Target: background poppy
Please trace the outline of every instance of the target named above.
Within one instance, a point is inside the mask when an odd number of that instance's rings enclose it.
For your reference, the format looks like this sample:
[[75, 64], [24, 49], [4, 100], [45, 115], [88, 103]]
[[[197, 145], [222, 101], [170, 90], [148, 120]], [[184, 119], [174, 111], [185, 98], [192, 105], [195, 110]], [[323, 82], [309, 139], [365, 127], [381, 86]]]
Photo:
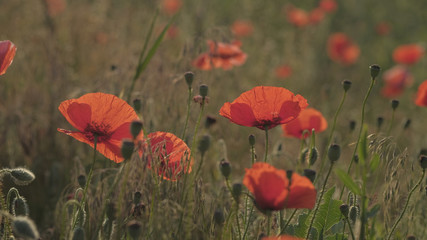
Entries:
[[[326, 120], [323, 116], [322, 113], [313, 108], [306, 108], [300, 112], [299, 116], [294, 120], [286, 124], [283, 124], [282, 127], [284, 135], [287, 136], [299, 138], [306, 138], [310, 136], [313, 128], [317, 134], [322, 131], [326, 130], [328, 125]], [[306, 129], [307, 133], [303, 135], [303, 134]]]
[[11, 64], [15, 55], [16, 51], [17, 48], [15, 46], [11, 41], [7, 40], [3, 41], [0, 41], [0, 75], [3, 75]]

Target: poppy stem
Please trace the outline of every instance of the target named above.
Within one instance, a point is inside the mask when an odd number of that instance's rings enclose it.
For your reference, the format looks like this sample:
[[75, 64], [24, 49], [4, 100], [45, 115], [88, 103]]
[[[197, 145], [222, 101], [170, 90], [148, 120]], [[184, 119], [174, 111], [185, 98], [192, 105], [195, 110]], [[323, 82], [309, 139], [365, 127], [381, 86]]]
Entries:
[[392, 119], [391, 117], [390, 125], [387, 132], [387, 136], [389, 136], [392, 128], [395, 116], [395, 109], [393, 109], [392, 114]]
[[87, 192], [92, 178], [94, 165], [95, 165], [96, 160], [97, 144], [98, 136], [97, 134], [93, 134], [94, 140], [94, 149], [93, 158], [89, 173], [88, 178], [85, 185], [83, 192], [83, 196], [81, 202], [81, 208], [78, 209], [74, 219], [73, 220], [72, 229], [73, 231], [77, 222], [80, 211], [84, 211]]
[[267, 213], [267, 236], [271, 235], [270, 234], [271, 226], [271, 213], [269, 213], [271, 212]]
[[[367, 93], [363, 101], [361, 115], [361, 120], [358, 137], [356, 142], [355, 146], [351, 159], [349, 166], [347, 170], [347, 173], [350, 173], [352, 165], [354, 161], [356, 153], [357, 152], [361, 137], [364, 124], [365, 112], [365, 108], [367, 101], [368, 98], [375, 83], [375, 78], [373, 77], [371, 77], [371, 82]], [[342, 198], [345, 186], [342, 186], [340, 196], [340, 201]]]
[[326, 177], [323, 184], [319, 199], [317, 201], [316, 207], [314, 211], [313, 216], [310, 223], [306, 237], [307, 240], [309, 239], [310, 235], [310, 231], [312, 227], [318, 211], [324, 194], [325, 193], [325, 189], [327, 182], [332, 170], [334, 163], [332, 160]]
[[184, 127], [181, 139], [183, 139], [184, 141], [185, 137], [187, 128], [189, 119], [190, 111], [191, 102], [192, 98], [192, 89], [193, 88], [189, 87], [188, 92], [187, 109], [187, 113]]
[[[350, 232], [352, 237], [352, 240], [356, 240], [356, 239], [353, 232], [352, 227], [349, 221], [348, 217], [345, 217], [346, 222], [349, 227]], [[344, 226], [345, 228], [345, 225]]]
[[287, 222], [286, 221], [286, 225], [281, 229], [280, 234], [283, 234], [284, 233], [286, 229], [289, 225], [292, 219], [298, 210], [299, 209], [295, 209], [292, 213]]
[[414, 191], [418, 188], [425, 176], [425, 171], [427, 170], [423, 168], [422, 172], [422, 176], [421, 177], [417, 183], [411, 190], [409, 193], [409, 194], [404, 207], [400, 215], [394, 224], [387, 238], [387, 240], [391, 239], [393, 233], [395, 229], [401, 220], [403, 216], [406, 211], [409, 204], [410, 199]]
[[268, 138], [268, 126], [266, 126], [268, 125], [264, 126], [265, 130], [265, 139], [266, 137], [265, 144], [265, 153], [264, 162], [267, 162], [268, 150], [269, 145]]

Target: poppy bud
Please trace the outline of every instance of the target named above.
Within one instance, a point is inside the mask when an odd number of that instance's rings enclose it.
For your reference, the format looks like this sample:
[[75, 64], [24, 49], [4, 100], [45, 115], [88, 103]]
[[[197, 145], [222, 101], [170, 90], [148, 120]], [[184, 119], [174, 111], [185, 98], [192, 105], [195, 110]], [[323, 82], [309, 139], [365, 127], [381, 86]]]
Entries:
[[243, 186], [241, 183], [236, 183], [232, 185], [232, 195], [237, 202], [239, 202], [241, 194], [242, 194], [242, 190]]
[[347, 204], [343, 204], [340, 206], [340, 210], [344, 217], [347, 218], [348, 218], [349, 210], [349, 206]]
[[78, 227], [73, 231], [73, 235], [72, 240], [83, 240], [85, 239], [85, 235], [84, 230], [82, 227]]
[[407, 120], [404, 125], [403, 129], [405, 130], [410, 127], [411, 121], [411, 119], [407, 119]]
[[81, 210], [78, 210], [75, 217], [76, 217], [76, 226], [80, 226], [81, 227], [85, 224], [86, 218], [86, 213], [84, 209], [79, 209]]
[[9, 172], [11, 176], [14, 183], [18, 185], [27, 185], [32, 182], [35, 178], [35, 176], [30, 170], [23, 168], [16, 168], [14, 169], [10, 169]]
[[190, 90], [193, 82], [194, 76], [194, 74], [192, 72], [187, 72], [184, 74], [185, 80], [189, 88]]
[[201, 85], [200, 85], [199, 89], [199, 93], [202, 97], [204, 99], [208, 94], [208, 86], [204, 84], [203, 84]]
[[113, 202], [109, 202], [106, 207], [106, 215], [109, 220], [115, 220], [116, 217], [115, 216], [116, 212], [115, 205]]
[[127, 225], [128, 232], [130, 236], [133, 240], [135, 240], [139, 239], [140, 236], [142, 231], [141, 225], [142, 224], [137, 221], [134, 220], [130, 221], [129, 221]]
[[217, 121], [215, 117], [211, 116], [208, 115], [206, 118], [205, 124], [205, 128], [208, 128], [215, 124]]
[[84, 175], [79, 175], [77, 180], [79, 185], [82, 189], [84, 189], [86, 184], [86, 176]]
[[420, 164], [423, 169], [426, 169], [427, 167], [427, 156], [425, 155], [421, 155], [420, 158]]
[[143, 127], [143, 125], [142, 121], [138, 120], [133, 120], [135, 121], [132, 121], [130, 129], [132, 135], [134, 139], [136, 139], [138, 135], [139, 135]]
[[405, 239], [408, 240], [416, 240], [416, 237], [414, 236], [409, 236]]
[[249, 144], [252, 146], [256, 145], [255, 144], [255, 136], [251, 134], [250, 136], [249, 134]]
[[222, 174], [227, 180], [231, 173], [231, 166], [229, 162], [223, 159], [222, 161], [221, 159], [220, 166], [220, 170]]
[[331, 162], [332, 163], [336, 162], [340, 157], [340, 146], [336, 144], [333, 144], [329, 147], [328, 152], [328, 157]]
[[14, 218], [12, 224], [13, 231], [16, 235], [17, 236], [24, 238], [35, 239], [39, 239], [39, 234], [36, 227], [34, 223], [30, 218], [22, 216], [17, 216], [19, 217]]
[[291, 184], [293, 172], [292, 170], [286, 170], [287, 177], [289, 181], [289, 185], [293, 184], [292, 183]]
[[306, 156], [309, 158], [308, 161], [308, 162], [310, 166], [314, 164], [316, 161], [318, 157], [318, 151], [316, 147], [313, 147], [311, 150], [311, 156]]
[[215, 210], [213, 217], [214, 221], [216, 225], [221, 226], [225, 221], [224, 213], [220, 209], [216, 209], [218, 210]]
[[139, 113], [141, 109], [141, 100], [139, 99], [134, 99], [133, 102], [133, 107], [136, 112]]
[[14, 216], [28, 216], [29, 214], [28, 205], [24, 197], [18, 196], [13, 200], [12, 207], [12, 212]]
[[373, 64], [375, 65], [371, 65], [370, 68], [371, 75], [372, 79], [375, 79], [378, 75], [381, 69], [379, 65]]
[[359, 162], [359, 158], [357, 154], [355, 156], [354, 154], [353, 161], [357, 164]]
[[384, 121], [384, 118], [382, 117], [378, 117], [377, 120], [377, 128], [380, 129]]
[[132, 140], [128, 139], [124, 139], [122, 140], [121, 153], [124, 159], [130, 159], [133, 154], [134, 148], [134, 142]]
[[349, 80], [344, 80], [342, 83], [344, 91], [346, 92], [351, 88], [352, 82]]
[[313, 183], [315, 179], [316, 173], [316, 171], [309, 169], [304, 169], [304, 176], [306, 177]]
[[356, 206], [351, 206], [349, 212], [349, 217], [353, 224], [354, 222], [355, 224], [356, 220], [358, 213], [358, 207]]
[[139, 204], [141, 200], [142, 195], [141, 192], [138, 191], [134, 193], [133, 203], [135, 204]]
[[395, 99], [391, 101], [391, 106], [394, 111], [398, 106], [399, 104], [399, 100], [395, 100]]
[[301, 153], [301, 158], [300, 156], [301, 163], [305, 163], [308, 155], [308, 148], [304, 148]]
[[349, 125], [350, 127], [350, 131], [353, 131], [355, 129], [356, 125], [356, 121], [352, 120], [351, 120]]
[[210, 143], [210, 136], [208, 135], [203, 135], [199, 140], [198, 145], [198, 149], [201, 153], [202, 155], [209, 149]]

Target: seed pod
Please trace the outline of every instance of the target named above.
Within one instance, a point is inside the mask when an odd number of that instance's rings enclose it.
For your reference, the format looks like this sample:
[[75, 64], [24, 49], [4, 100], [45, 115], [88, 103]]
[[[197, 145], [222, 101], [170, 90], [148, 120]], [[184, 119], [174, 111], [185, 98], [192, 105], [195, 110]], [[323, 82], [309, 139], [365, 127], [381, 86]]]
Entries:
[[340, 146], [336, 144], [333, 144], [329, 147], [328, 152], [328, 157], [331, 162], [332, 163], [336, 162], [340, 157]]
[[373, 64], [375, 65], [371, 65], [370, 68], [371, 77], [374, 79], [378, 76], [381, 69], [379, 65]]
[[344, 91], [346, 92], [351, 88], [352, 82], [348, 80], [344, 80], [342, 83]]
[[231, 173], [231, 166], [229, 162], [224, 159], [222, 161], [221, 159], [220, 166], [220, 170], [223, 176], [227, 179], [228, 179]]

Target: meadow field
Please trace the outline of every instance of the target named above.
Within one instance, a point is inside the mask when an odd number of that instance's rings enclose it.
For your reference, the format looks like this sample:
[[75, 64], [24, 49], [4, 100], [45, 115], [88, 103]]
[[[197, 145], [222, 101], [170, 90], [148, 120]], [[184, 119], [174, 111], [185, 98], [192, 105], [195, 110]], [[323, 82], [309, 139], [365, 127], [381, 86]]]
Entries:
[[409, 239], [427, 240], [427, 135], [427, 58], [425, 54], [427, 39], [427, 1], [423, 0], [281, 0], [259, 1], [239, 0], [0, 0], [0, 239], [11, 239], [271, 239], [294, 240], [302, 239], [355, 240]]

